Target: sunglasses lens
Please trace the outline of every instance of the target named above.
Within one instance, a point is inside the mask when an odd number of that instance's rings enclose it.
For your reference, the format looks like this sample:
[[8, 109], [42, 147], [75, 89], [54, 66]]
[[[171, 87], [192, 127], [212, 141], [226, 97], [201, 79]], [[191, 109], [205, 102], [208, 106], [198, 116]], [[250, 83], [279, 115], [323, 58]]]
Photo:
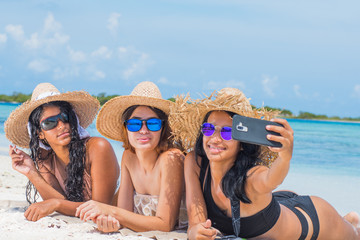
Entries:
[[132, 132], [136, 132], [140, 130], [142, 126], [142, 121], [138, 119], [130, 119], [128, 120], [125, 121], [126, 128], [127, 126], [128, 131]]
[[43, 130], [47, 131], [52, 129], [56, 127], [57, 125], [57, 118], [53, 117], [50, 117], [50, 118], [43, 120], [40, 125]]
[[146, 125], [148, 129], [148, 130], [153, 131], [159, 131], [161, 129], [162, 125], [162, 120], [157, 118], [152, 118], [147, 120], [146, 121]]
[[55, 116], [50, 117], [44, 120], [40, 123], [40, 127], [44, 130], [47, 131], [52, 129], [56, 127], [59, 119], [64, 123], [68, 123], [69, 122], [69, 118], [67, 114], [65, 113], [61, 113]]
[[201, 126], [201, 130], [204, 135], [210, 137], [208, 136], [212, 136], [215, 130], [215, 126], [213, 124], [209, 123], [203, 123], [202, 128]]
[[225, 140], [227, 140], [227, 141], [232, 139], [232, 135], [231, 134], [232, 128], [230, 127], [224, 127], [222, 128], [220, 133], [222, 138]]
[[59, 118], [60, 118], [61, 121], [65, 123], [68, 123], [69, 122], [69, 118], [67, 114], [65, 113], [61, 113]]

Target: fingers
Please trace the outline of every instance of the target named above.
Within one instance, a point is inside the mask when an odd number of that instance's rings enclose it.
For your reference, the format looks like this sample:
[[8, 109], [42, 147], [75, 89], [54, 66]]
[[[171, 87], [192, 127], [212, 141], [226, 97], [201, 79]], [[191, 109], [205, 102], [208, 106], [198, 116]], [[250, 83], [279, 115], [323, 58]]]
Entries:
[[76, 208], [76, 211], [75, 216], [78, 217], [79, 217], [82, 210], [87, 206], [89, 202], [86, 202], [82, 204]]
[[285, 129], [289, 130], [293, 130], [292, 129], [290, 125], [286, 119], [278, 118], [273, 118], [275, 119], [271, 119], [271, 121], [276, 122], [283, 125]]
[[86, 212], [83, 218], [84, 221], [86, 222], [90, 220], [93, 220], [95, 222], [97, 217], [101, 214], [100, 213], [88, 211], [89, 212]]
[[120, 227], [119, 221], [113, 217], [111, 216], [109, 216], [101, 215], [97, 217], [96, 222], [97, 225], [99, 230], [103, 232], [112, 232], [117, 231]]
[[31, 206], [25, 211], [24, 215], [27, 220], [32, 221], [36, 221], [39, 219], [38, 215], [39, 217], [39, 212], [38, 214], [37, 209]]
[[75, 216], [78, 216], [81, 220], [85, 221], [92, 220], [95, 222], [96, 220], [95, 218], [101, 214], [101, 213], [97, 207], [96, 202], [92, 200], [89, 201], [79, 206], [76, 211]]
[[31, 206], [29, 207], [28, 208], [25, 212], [24, 215], [27, 220], [33, 219], [32, 218], [33, 213], [31, 213], [32, 209]]
[[82, 220], [84, 219], [84, 215], [87, 214], [85, 213], [91, 209], [90, 204], [91, 206], [91, 201], [92, 200], [88, 201], [82, 204], [78, 207], [77, 208], [75, 215], [76, 216], [80, 218]]
[[[280, 134], [280, 136], [272, 135], [273, 134], [268, 134], [267, 137], [269, 140], [278, 142], [282, 143], [283, 147], [283, 148], [287, 146], [293, 143], [293, 137], [294, 133], [287, 120], [277, 118], [279, 119], [272, 119], [273, 122], [276, 122], [282, 124], [284, 127], [272, 125], [267, 125], [266, 128], [269, 132], [270, 131], [276, 132]], [[273, 151], [280, 151], [281, 148], [277, 148], [271, 147], [273, 148], [269, 148]]]
[[211, 227], [211, 221], [210, 219], [206, 219], [208, 220], [204, 223], [201, 223], [201, 226], [203, 227], [200, 227], [198, 232], [199, 234], [204, 236], [206, 240], [207, 239], [211, 238], [213, 239], [215, 238], [217, 233], [216, 229]]
[[9, 148], [9, 154], [10, 156], [15, 155], [21, 155], [25, 154], [22, 150], [18, 149], [14, 144], [14, 146], [10, 145]]
[[206, 228], [210, 228], [211, 226], [211, 220], [209, 219], [208, 218], [204, 224], [201, 224]]

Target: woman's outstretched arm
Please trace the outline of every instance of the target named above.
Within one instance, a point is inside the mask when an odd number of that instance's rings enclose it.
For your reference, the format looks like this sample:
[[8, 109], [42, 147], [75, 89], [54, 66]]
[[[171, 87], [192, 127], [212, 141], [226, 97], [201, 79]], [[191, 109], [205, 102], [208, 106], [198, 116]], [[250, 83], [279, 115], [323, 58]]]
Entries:
[[264, 193], [272, 192], [273, 190], [281, 184], [287, 175], [290, 167], [290, 161], [292, 157], [293, 147], [294, 133], [288, 122], [284, 119], [274, 119], [273, 121], [281, 124], [285, 127], [283, 127], [268, 125], [266, 129], [275, 132], [280, 133], [280, 136], [270, 135], [267, 136], [269, 140], [280, 142], [283, 146], [279, 148], [269, 147], [270, 150], [279, 154], [277, 159], [273, 162], [270, 168], [259, 166], [255, 167], [249, 171], [249, 180], [251, 181], [254, 188], [257, 192]]

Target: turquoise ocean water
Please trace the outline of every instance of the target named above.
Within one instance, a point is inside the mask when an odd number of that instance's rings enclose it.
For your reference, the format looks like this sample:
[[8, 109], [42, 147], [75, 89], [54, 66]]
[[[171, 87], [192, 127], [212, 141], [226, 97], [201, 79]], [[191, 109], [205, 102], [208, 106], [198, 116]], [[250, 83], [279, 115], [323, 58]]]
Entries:
[[[290, 189], [302, 194], [307, 194], [316, 195], [322, 197], [328, 201], [342, 214], [354, 210], [360, 213], [360, 123], [337, 122], [288, 119], [289, 122], [294, 131], [294, 151], [289, 174], [283, 183], [278, 189]], [[0, 103], [0, 154], [8, 154], [5, 150], [10, 143], [5, 137], [4, 128], [4, 123], [11, 111], [16, 108], [19, 104], [4, 103]], [[114, 149], [119, 160], [123, 151], [120, 143], [115, 141], [110, 141]], [[88, 130], [92, 136], [102, 136], [96, 131], [95, 122], [89, 126]]]

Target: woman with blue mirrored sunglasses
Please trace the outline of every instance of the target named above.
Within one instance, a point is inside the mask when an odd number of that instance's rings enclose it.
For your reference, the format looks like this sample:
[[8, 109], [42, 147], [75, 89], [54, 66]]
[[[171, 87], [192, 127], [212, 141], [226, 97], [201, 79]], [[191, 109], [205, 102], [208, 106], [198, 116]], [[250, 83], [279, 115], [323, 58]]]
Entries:
[[162, 127], [163, 122], [162, 120], [158, 118], [140, 119], [133, 118], [125, 121], [125, 126], [126, 126], [128, 131], [133, 132], [137, 132], [142, 128], [144, 121], [145, 123], [145, 124], [148, 129], [149, 130], [153, 132], [159, 131]]
[[[116, 97], [107, 102], [98, 114], [97, 123], [97, 129], [103, 136], [123, 142], [124, 150], [121, 163], [121, 181], [118, 199], [118, 208], [92, 201], [80, 206], [78, 214], [81, 219], [87, 220], [92, 217], [103, 220], [97, 222], [98, 229], [105, 232], [117, 231], [120, 226], [129, 228], [135, 231], [148, 231], [153, 230], [170, 231], [176, 228], [186, 227], [187, 221], [185, 201], [183, 193], [184, 187], [183, 164], [184, 156], [171, 136], [168, 118], [173, 102], [163, 99], [159, 90], [155, 84], [150, 82], [142, 82], [136, 86], [131, 95]], [[103, 215], [115, 218], [116, 226]]]

